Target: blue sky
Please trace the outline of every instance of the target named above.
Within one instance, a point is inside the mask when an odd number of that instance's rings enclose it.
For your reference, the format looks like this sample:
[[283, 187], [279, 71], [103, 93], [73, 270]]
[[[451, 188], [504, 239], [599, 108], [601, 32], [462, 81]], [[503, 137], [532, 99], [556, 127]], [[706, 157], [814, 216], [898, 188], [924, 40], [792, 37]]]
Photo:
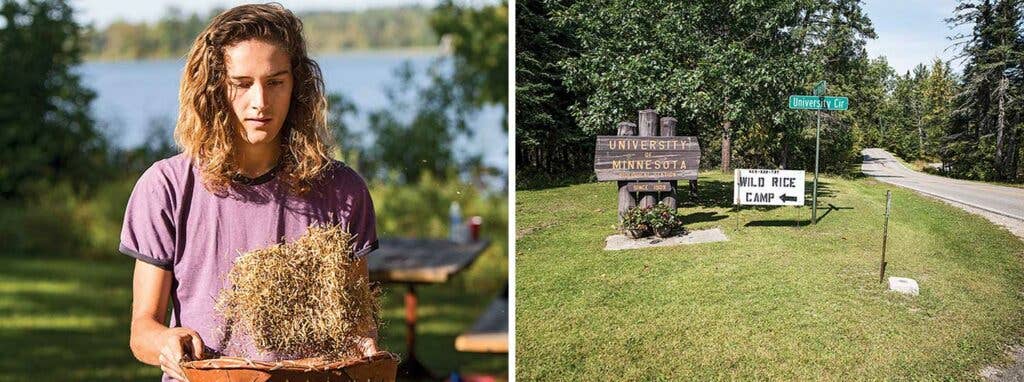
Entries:
[[[944, 19], [952, 16], [956, 4], [956, 0], [868, 0], [861, 6], [873, 23], [878, 39], [868, 40], [866, 48], [872, 58], [882, 55], [886, 56], [888, 62], [900, 75], [922, 62], [930, 65], [935, 56], [947, 61], [959, 54], [959, 49], [955, 47], [947, 50], [953, 43], [945, 38], [954, 35], [954, 31], [950, 30]], [[963, 65], [959, 60], [952, 63], [954, 70], [959, 72]]]
[[[867, 50], [871, 57], [886, 56], [890, 65], [899, 73], [904, 73], [919, 63], [930, 63], [935, 56], [950, 61], [957, 53], [956, 49], [946, 49], [952, 43], [945, 38], [954, 34], [943, 20], [952, 15], [956, 0], [867, 0], [863, 5], [864, 10], [873, 22], [878, 38], [867, 42]], [[214, 6], [228, 7], [247, 2], [239, 0], [156, 0], [149, 1], [101, 0], [73, 0], [72, 4], [79, 12], [81, 22], [93, 22], [101, 26], [117, 19], [125, 19], [133, 21], [157, 19], [171, 3], [188, 12], [195, 11], [204, 12]], [[438, 0], [279, 0], [283, 5], [294, 11], [321, 9], [343, 10], [364, 9], [370, 6], [391, 6], [405, 4], [419, 4], [430, 6], [436, 4]], [[953, 68], [959, 72], [962, 65], [958, 62], [953, 62]], [[467, 3], [488, 3], [493, 1], [471, 0]]]

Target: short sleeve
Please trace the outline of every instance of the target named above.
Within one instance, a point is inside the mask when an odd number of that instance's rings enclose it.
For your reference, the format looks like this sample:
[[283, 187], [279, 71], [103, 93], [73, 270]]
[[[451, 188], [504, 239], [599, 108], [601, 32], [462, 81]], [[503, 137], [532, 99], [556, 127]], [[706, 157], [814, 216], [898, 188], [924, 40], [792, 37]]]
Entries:
[[357, 174], [353, 171], [354, 176], [358, 190], [353, 193], [354, 203], [352, 203], [353, 209], [350, 214], [350, 231], [355, 237], [355, 244], [353, 249], [354, 257], [359, 258], [364, 257], [379, 248], [379, 243], [376, 230], [376, 220], [373, 202], [366, 184], [362, 177]]
[[175, 247], [175, 227], [173, 194], [169, 179], [160, 169], [159, 162], [145, 171], [134, 187], [126, 208], [120, 239], [119, 251], [124, 254], [166, 270], [173, 270]]

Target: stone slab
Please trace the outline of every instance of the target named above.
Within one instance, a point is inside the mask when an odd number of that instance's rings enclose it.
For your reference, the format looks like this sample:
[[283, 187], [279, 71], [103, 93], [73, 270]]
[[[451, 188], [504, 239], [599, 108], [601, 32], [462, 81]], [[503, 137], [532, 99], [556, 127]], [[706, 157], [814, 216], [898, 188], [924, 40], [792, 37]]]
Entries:
[[621, 234], [616, 234], [606, 238], [606, 243], [605, 250], [616, 250], [637, 249], [655, 247], [662, 247], [717, 242], [729, 240], [720, 228], [693, 231], [686, 235], [663, 239], [655, 237], [650, 237], [639, 239], [631, 239]]
[[889, 277], [888, 280], [889, 290], [904, 294], [916, 296], [919, 294], [919, 287], [917, 282], [913, 279], [900, 277]]

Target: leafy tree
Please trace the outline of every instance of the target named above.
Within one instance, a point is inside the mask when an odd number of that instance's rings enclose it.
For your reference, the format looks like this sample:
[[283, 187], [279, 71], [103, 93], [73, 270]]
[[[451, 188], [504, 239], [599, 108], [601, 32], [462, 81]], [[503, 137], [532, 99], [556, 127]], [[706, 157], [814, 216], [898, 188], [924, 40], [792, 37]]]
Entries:
[[[744, 136], [744, 122], [755, 120], [756, 116], [769, 116], [797, 84], [805, 66], [798, 53], [802, 46], [797, 31], [802, 19], [801, 15], [811, 2], [711, 1], [683, 2], [652, 0], [640, 4], [630, 1], [608, 1], [599, 5], [579, 3], [570, 5], [556, 17], [560, 27], [572, 29], [580, 43], [581, 55], [564, 60], [567, 75], [564, 82], [569, 89], [582, 95], [574, 104], [572, 112], [584, 132], [593, 135], [612, 132], [618, 121], [636, 119], [636, 109], [653, 108], [663, 115], [672, 115], [680, 120], [681, 133], [698, 134], [705, 149], [704, 164], [720, 163], [728, 170], [733, 136]], [[722, 149], [721, 162], [708, 155], [715, 148]], [[785, 118], [767, 118], [773, 123]]]
[[466, 132], [466, 110], [457, 95], [458, 87], [441, 74], [444, 61], [435, 61], [428, 73], [431, 82], [426, 86], [419, 88], [411, 64], [407, 63], [396, 72], [397, 84], [388, 90], [389, 108], [374, 111], [369, 114], [370, 129], [375, 135], [374, 143], [366, 151], [367, 162], [363, 163], [363, 172], [376, 177], [390, 177], [403, 184], [417, 183], [424, 172], [443, 179], [455, 165], [452, 147], [452, 142], [456, 135]]
[[508, 102], [508, 8], [507, 1], [477, 8], [456, 5], [452, 0], [446, 0], [437, 7], [432, 15], [431, 26], [438, 35], [448, 38], [454, 61], [454, 71], [452, 78], [472, 105], [500, 104], [507, 108]]
[[889, 138], [886, 142], [886, 147], [901, 157], [911, 159], [920, 157], [924, 146], [924, 138], [922, 121], [924, 110], [922, 88], [923, 83], [929, 75], [928, 70], [925, 66], [919, 64], [910, 72], [896, 78], [894, 90], [889, 101], [889, 109], [890, 115], [887, 119], [890, 123]]
[[894, 71], [888, 64], [884, 56], [869, 61], [865, 74], [862, 78], [860, 97], [864, 107], [853, 108], [860, 116], [855, 122], [857, 131], [861, 141], [861, 145], [865, 147], [884, 147], [889, 141], [886, 137], [891, 134], [892, 128], [888, 128], [887, 134], [883, 134], [886, 124], [891, 125], [896, 122], [892, 119], [891, 95], [895, 89], [896, 75]]
[[[865, 47], [866, 40], [876, 38], [870, 19], [863, 13], [858, 0], [830, 0], [809, 7], [805, 13], [801, 26], [805, 30], [803, 52], [809, 68], [803, 82], [808, 84], [823, 80], [827, 82], [828, 94], [848, 96], [853, 107], [843, 112], [824, 112], [821, 139], [821, 167], [824, 172], [844, 173], [850, 170], [850, 165], [858, 158], [865, 130], [874, 128], [878, 119], [878, 109], [872, 106], [883, 89], [887, 72], [868, 60]], [[804, 168], [812, 169], [813, 151], [813, 141], [807, 138], [802, 149]], [[804, 133], [808, 138], [812, 137], [810, 118], [805, 118]], [[803, 112], [803, 115], [810, 117], [810, 113]]]
[[921, 155], [927, 158], [937, 158], [941, 145], [941, 139], [950, 120], [953, 97], [956, 91], [956, 78], [952, 72], [948, 63], [936, 58], [933, 62], [928, 75], [921, 84], [921, 93], [923, 108], [923, 113], [921, 117], [921, 123], [926, 137], [924, 151]]
[[[386, 89], [389, 108], [371, 111], [368, 116], [374, 142], [364, 149], [354, 143], [359, 141], [342, 127], [335, 127], [335, 134], [341, 142], [350, 142], [348, 151], [356, 148], [361, 172], [375, 178], [383, 178], [402, 184], [416, 184], [427, 174], [433, 179], [446, 179], [457, 173], [466, 174], [478, 178], [496, 171], [483, 165], [480, 156], [469, 152], [460, 163], [454, 157], [454, 143], [456, 139], [472, 135], [473, 131], [467, 124], [467, 118], [486, 104], [507, 103], [507, 4], [501, 4], [475, 8], [459, 6], [445, 1], [432, 13], [431, 24], [437, 35], [449, 36], [452, 52], [433, 61], [425, 73], [425, 83], [408, 62], [396, 71], [396, 84]], [[346, 114], [343, 104], [340, 109], [331, 111], [334, 116]], [[332, 125], [343, 126], [343, 121], [332, 118]]]
[[5, 78], [0, 87], [0, 144], [5, 148], [0, 154], [0, 198], [14, 198], [25, 195], [32, 186], [66, 180], [79, 188], [90, 185], [100, 178], [97, 173], [104, 163], [107, 144], [96, 128], [88, 106], [96, 95], [82, 85], [80, 77], [73, 69], [81, 60], [82, 47], [78, 25], [72, 16], [72, 10], [64, 0], [31, 0], [24, 3], [7, 0], [0, 7], [0, 15], [3, 19], [0, 35], [0, 53], [4, 58], [4, 65], [0, 65], [0, 77]]

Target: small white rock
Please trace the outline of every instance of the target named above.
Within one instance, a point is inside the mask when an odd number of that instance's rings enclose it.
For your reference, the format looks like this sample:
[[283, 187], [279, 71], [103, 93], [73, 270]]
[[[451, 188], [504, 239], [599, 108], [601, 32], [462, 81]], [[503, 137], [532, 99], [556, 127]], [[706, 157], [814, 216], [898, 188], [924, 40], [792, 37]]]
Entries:
[[904, 294], [916, 296], [919, 294], [919, 287], [917, 282], [913, 279], [900, 277], [888, 277], [889, 290]]

